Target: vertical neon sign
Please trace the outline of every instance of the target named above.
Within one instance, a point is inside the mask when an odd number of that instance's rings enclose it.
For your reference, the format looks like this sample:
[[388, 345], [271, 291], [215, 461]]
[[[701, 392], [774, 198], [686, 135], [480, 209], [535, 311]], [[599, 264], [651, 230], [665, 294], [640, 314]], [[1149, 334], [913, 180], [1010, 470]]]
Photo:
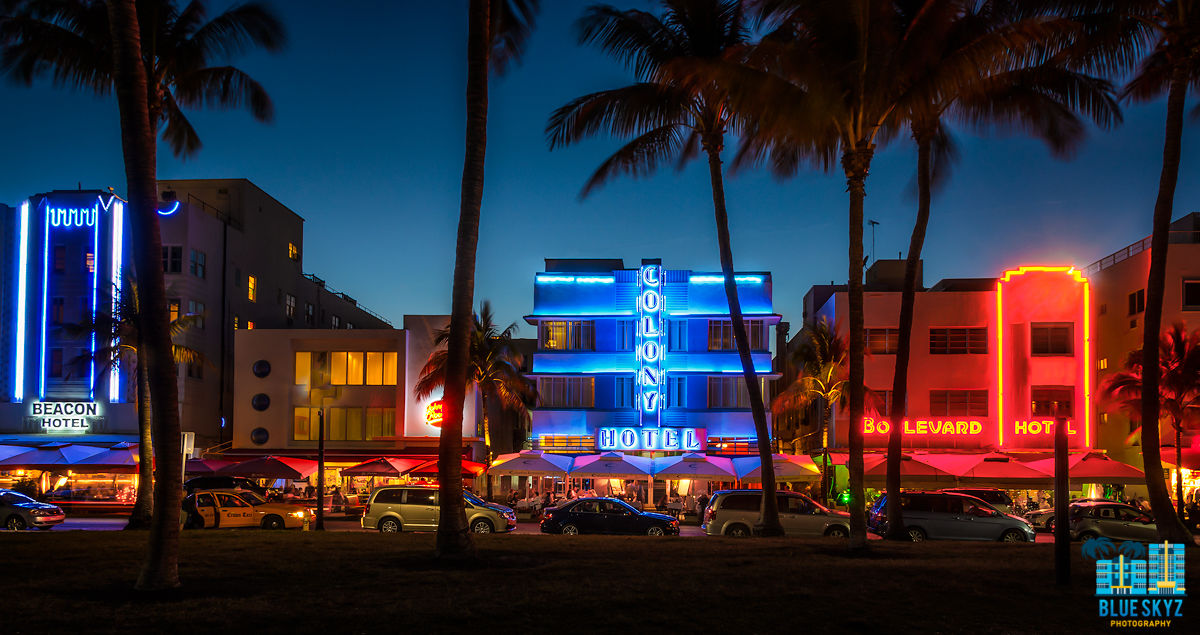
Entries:
[[[112, 205], [112, 244], [111, 267], [111, 280], [113, 287], [111, 310], [114, 320], [119, 314], [119, 306], [122, 284], [121, 272], [122, 268], [123, 228], [123, 203], [117, 199]], [[114, 336], [111, 341], [111, 345], [114, 355], [110, 366], [109, 389], [109, 402], [118, 402], [120, 395], [120, 373], [119, 360], [115, 354], [119, 343], [114, 328]]]
[[26, 330], [26, 306], [28, 266], [29, 201], [23, 201], [20, 207], [19, 270], [17, 304], [17, 319], [14, 367], [15, 371], [13, 395], [16, 402], [23, 401], [24, 385]]
[[663, 352], [662, 335], [663, 283], [661, 265], [648, 265], [640, 268], [638, 276], [637, 314], [638, 318], [636, 356], [638, 365], [637, 390], [638, 395], [637, 406], [642, 427], [659, 427], [665, 379], [662, 367]]

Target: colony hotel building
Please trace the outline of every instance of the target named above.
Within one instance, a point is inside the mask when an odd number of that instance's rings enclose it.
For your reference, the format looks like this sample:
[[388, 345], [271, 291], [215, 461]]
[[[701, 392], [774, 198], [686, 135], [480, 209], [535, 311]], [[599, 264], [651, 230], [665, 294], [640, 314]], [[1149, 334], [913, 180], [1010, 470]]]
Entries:
[[[1067, 418], [1069, 446], [1074, 449], [1093, 448], [1096, 440], [1093, 406], [1094, 378], [1090, 281], [1074, 267], [1021, 267], [1003, 272], [998, 278], [942, 280], [929, 289], [920, 289], [916, 296], [905, 422], [888, 422], [897, 340], [904, 260], [880, 260], [868, 270], [865, 283], [864, 306], [867, 347], [864, 382], [875, 398], [863, 421], [850, 421], [845, 409], [836, 409], [830, 434], [830, 447], [847, 447], [849, 426], [861, 426], [867, 448], [886, 448], [890, 425], [904, 425], [904, 444], [907, 448], [969, 450], [1052, 450], [1056, 415]], [[848, 296], [844, 286], [813, 287], [804, 300], [809, 319], [826, 319], [845, 335], [848, 328]]]
[[[647, 452], [707, 452], [717, 454], [757, 453], [754, 427], [741, 367], [735, 347], [721, 273], [664, 268], [659, 260], [643, 260], [639, 268], [626, 268], [621, 260], [547, 259], [545, 271], [534, 276], [534, 310], [524, 319], [538, 330], [538, 347], [533, 357], [532, 376], [536, 378], [540, 402], [531, 417], [534, 446], [547, 451], [578, 454], [602, 451]], [[771, 380], [770, 330], [781, 318], [772, 311], [771, 275], [764, 272], [743, 272], [734, 276], [745, 316], [756, 373]]]

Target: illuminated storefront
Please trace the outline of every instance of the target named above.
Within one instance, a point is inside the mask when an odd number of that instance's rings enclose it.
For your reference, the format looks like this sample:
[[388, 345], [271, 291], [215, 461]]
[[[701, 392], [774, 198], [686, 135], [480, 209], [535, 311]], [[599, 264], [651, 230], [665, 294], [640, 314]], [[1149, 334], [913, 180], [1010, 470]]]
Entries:
[[[757, 452], [754, 427], [720, 273], [667, 269], [657, 260], [644, 260], [639, 268], [626, 268], [621, 260], [547, 260], [546, 270], [534, 276], [534, 311], [524, 319], [538, 330], [538, 346], [533, 358], [533, 373], [538, 385], [539, 405], [531, 416], [534, 448], [560, 453], [583, 454], [610, 451], [650, 454], [698, 452], [717, 454], [751, 454]], [[772, 309], [770, 273], [740, 271], [735, 277], [757, 373], [764, 380], [772, 379], [770, 345], [772, 329], [781, 319]]]

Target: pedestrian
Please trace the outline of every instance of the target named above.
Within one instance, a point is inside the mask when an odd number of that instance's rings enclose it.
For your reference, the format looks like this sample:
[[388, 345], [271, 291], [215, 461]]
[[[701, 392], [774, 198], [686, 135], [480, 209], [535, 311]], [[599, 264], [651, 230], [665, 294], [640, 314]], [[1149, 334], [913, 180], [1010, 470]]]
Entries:
[[708, 504], [709, 498], [706, 492], [701, 492], [697, 497], [697, 507], [698, 515], [702, 515]]

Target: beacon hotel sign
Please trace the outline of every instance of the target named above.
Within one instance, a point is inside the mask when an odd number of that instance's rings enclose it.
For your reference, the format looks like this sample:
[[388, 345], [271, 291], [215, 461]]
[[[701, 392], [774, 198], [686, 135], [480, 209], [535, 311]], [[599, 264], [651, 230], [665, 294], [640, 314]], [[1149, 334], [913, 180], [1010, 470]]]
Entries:
[[33, 401], [29, 403], [28, 413], [25, 419], [26, 430], [33, 432], [78, 434], [96, 431], [103, 427], [104, 420], [99, 404], [95, 402], [78, 402], [74, 401], [52, 402]]
[[638, 410], [639, 427], [602, 427], [597, 430], [597, 446], [599, 450], [653, 450], [698, 452], [704, 450], [706, 443], [704, 428], [663, 428], [661, 414], [665, 406], [666, 378], [664, 367], [665, 346], [663, 342], [664, 326], [663, 314], [665, 281], [661, 265], [644, 265], [639, 269], [637, 278], [638, 292], [635, 297], [637, 318], [635, 347], [636, 369], [634, 407]]

